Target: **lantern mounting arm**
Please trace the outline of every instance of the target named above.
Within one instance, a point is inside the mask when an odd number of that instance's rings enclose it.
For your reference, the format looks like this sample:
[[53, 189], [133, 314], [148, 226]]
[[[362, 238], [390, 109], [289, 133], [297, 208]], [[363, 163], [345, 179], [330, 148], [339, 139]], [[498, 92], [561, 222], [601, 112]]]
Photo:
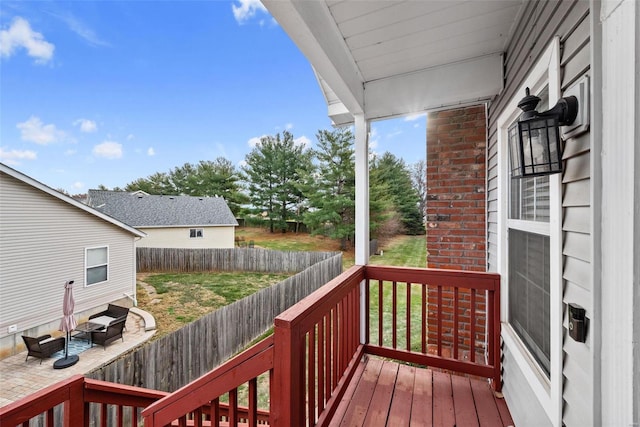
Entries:
[[526, 87], [526, 96], [518, 104], [518, 106], [523, 112], [519, 120], [526, 120], [534, 118], [557, 117], [558, 119], [558, 125], [563, 126], [572, 124], [577, 116], [578, 110], [578, 100], [575, 96], [571, 96], [560, 98], [554, 107], [546, 111], [538, 113], [535, 109], [540, 100], [539, 97], [530, 94], [530, 89]]

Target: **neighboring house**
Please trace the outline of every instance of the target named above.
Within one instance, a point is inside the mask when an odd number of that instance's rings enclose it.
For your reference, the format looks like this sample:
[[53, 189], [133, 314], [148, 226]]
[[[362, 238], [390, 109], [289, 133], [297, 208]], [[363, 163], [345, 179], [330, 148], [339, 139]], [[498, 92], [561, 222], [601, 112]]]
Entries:
[[[368, 138], [370, 121], [427, 111], [429, 132], [438, 127], [426, 146], [439, 145], [444, 152], [430, 152], [427, 161], [442, 168], [429, 178], [431, 215], [428, 234], [448, 229], [439, 239], [456, 256], [449, 265], [464, 267], [478, 260], [466, 258], [466, 252], [481, 252], [481, 266], [502, 276], [503, 393], [517, 426], [640, 426], [640, 127], [640, 3], [635, 0], [585, 1], [358, 2], [263, 0], [264, 5], [306, 56], [315, 70], [334, 125], [355, 125], [356, 153], [356, 264], [368, 264]], [[538, 112], [552, 107], [561, 96], [578, 95], [582, 125], [564, 137], [563, 172], [541, 178], [511, 179], [508, 129], [521, 114], [518, 104], [528, 87], [543, 99]], [[570, 337], [569, 305], [578, 305], [586, 310], [587, 335], [584, 344]], [[482, 214], [480, 240], [465, 238], [465, 210]], [[455, 189], [439, 199], [444, 187], [467, 185], [473, 190], [458, 198]], [[485, 130], [477, 137], [474, 120], [465, 120], [469, 108], [479, 109], [473, 113]], [[468, 175], [447, 180], [446, 174], [465, 168]]]
[[47, 333], [56, 334], [60, 323], [65, 282], [74, 280], [75, 315], [78, 321], [110, 303], [131, 306], [136, 296], [136, 271], [135, 240], [144, 237], [144, 233], [93, 209], [5, 165], [0, 163], [0, 357], [5, 357], [25, 349], [20, 335], [37, 336]]
[[104, 213], [146, 233], [148, 237], [137, 242], [137, 247], [172, 248], [233, 248], [235, 244], [235, 228], [239, 225], [223, 197], [205, 197], [158, 195], [150, 195], [142, 191], [131, 192], [96, 190], [89, 190], [87, 204]]

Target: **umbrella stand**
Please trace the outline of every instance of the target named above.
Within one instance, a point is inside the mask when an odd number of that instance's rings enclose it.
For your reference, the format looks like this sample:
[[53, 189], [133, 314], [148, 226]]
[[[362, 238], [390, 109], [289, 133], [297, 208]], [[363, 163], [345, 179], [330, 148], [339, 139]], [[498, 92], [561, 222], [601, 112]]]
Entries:
[[72, 292], [72, 286], [74, 282], [73, 280], [68, 280], [65, 285], [64, 303], [63, 308], [64, 315], [59, 329], [66, 332], [65, 351], [65, 356], [55, 361], [53, 365], [53, 369], [63, 369], [75, 365], [79, 360], [79, 355], [73, 355], [69, 356], [68, 351], [71, 330], [75, 329], [76, 325], [75, 319], [73, 316], [74, 302]]
[[79, 360], [79, 355], [68, 355], [68, 344], [70, 337], [70, 333], [68, 330], [65, 343], [65, 356], [55, 361], [53, 365], [53, 369], [62, 369], [67, 368], [76, 364]]

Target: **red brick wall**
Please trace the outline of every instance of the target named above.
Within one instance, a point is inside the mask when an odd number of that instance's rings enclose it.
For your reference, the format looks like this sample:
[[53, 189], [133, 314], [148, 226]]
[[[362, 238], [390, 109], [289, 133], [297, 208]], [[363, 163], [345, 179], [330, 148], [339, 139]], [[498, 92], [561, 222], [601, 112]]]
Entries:
[[427, 259], [428, 267], [482, 271], [486, 271], [486, 211], [485, 207], [486, 169], [486, 119], [484, 106], [475, 106], [458, 109], [429, 113], [427, 121]]
[[[427, 123], [427, 267], [435, 268], [486, 271], [486, 208], [485, 204], [486, 172], [486, 118], [484, 105], [429, 113]], [[428, 341], [431, 346], [437, 342], [437, 321], [442, 322], [442, 341], [445, 348], [453, 348], [453, 291], [443, 291], [443, 305], [440, 320], [437, 316], [437, 288], [428, 287]], [[458, 343], [459, 349], [466, 352], [468, 357], [470, 338], [469, 314], [470, 310], [470, 292], [461, 290], [459, 297], [462, 302], [459, 313], [459, 330]], [[477, 293], [476, 298], [475, 352], [482, 353], [485, 334], [485, 302], [484, 293]]]

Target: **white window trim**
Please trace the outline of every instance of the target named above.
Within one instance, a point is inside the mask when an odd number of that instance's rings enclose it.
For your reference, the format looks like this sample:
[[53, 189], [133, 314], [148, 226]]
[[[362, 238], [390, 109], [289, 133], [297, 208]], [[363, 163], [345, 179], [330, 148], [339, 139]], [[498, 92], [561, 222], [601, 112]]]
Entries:
[[525, 88], [529, 87], [534, 94], [548, 84], [549, 90], [549, 105], [553, 106], [560, 97], [560, 39], [556, 36], [537, 62], [504, 109], [497, 122], [498, 138], [498, 195], [499, 199], [498, 220], [498, 270], [502, 276], [501, 294], [502, 339], [513, 355], [516, 363], [554, 426], [562, 426], [562, 317], [562, 279], [561, 174], [549, 175], [550, 209], [550, 223], [532, 224], [527, 221], [526, 230], [531, 231], [533, 226], [541, 234], [550, 236], [550, 373], [548, 379], [508, 322], [508, 246], [507, 237], [509, 228], [523, 229], [523, 221], [508, 219], [508, 190], [509, 162], [507, 138], [507, 127], [522, 113], [516, 106], [525, 93]]
[[[89, 287], [100, 284], [108, 282], [110, 274], [110, 250], [109, 245], [99, 245], [101, 246], [85, 247], [84, 262], [84, 273], [85, 287]], [[107, 260], [106, 264], [107, 268], [107, 279], [103, 281], [89, 284], [87, 278], [87, 272], [89, 267], [87, 261], [88, 257], [87, 254], [89, 250], [96, 249], [101, 249], [106, 247], [107, 253]], [[94, 265], [90, 267], [95, 267], [98, 265]]]

